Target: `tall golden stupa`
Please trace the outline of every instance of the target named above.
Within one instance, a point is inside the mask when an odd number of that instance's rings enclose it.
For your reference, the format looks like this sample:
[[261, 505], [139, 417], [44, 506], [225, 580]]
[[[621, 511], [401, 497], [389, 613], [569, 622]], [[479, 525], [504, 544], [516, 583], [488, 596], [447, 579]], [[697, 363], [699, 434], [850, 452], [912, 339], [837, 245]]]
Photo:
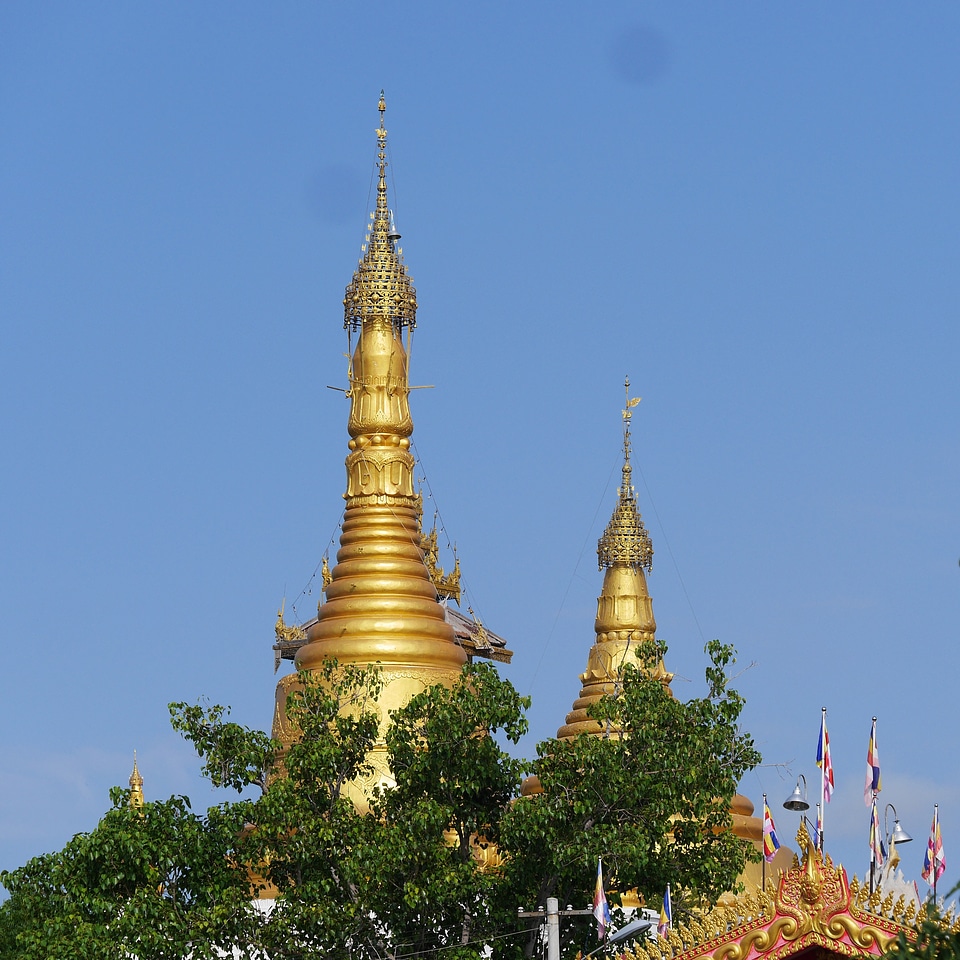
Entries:
[[[330, 572], [324, 560], [324, 595], [315, 620], [301, 626], [287, 626], [278, 614], [276, 658], [293, 659], [299, 670], [313, 670], [329, 659], [354, 665], [380, 664], [384, 688], [377, 705], [383, 721], [413, 696], [435, 683], [452, 684], [466, 661], [474, 655], [510, 660], [502, 638], [448, 607], [448, 599], [459, 600], [459, 562], [450, 576], [437, 563], [436, 529], [425, 535], [421, 528], [422, 500], [414, 485], [415, 459], [410, 449], [413, 424], [409, 406], [408, 362], [417, 309], [415, 288], [405, 266], [387, 196], [385, 102], [382, 92], [379, 102], [377, 197], [362, 255], [344, 296], [344, 322], [349, 344], [348, 386], [345, 393], [349, 401], [346, 503], [336, 564]], [[273, 735], [288, 744], [294, 735], [285, 715], [286, 699], [298, 676], [290, 673], [277, 682]], [[370, 758], [375, 771], [369, 781], [357, 784], [360, 803], [376, 783], [390, 779], [384, 743], [379, 744]]]

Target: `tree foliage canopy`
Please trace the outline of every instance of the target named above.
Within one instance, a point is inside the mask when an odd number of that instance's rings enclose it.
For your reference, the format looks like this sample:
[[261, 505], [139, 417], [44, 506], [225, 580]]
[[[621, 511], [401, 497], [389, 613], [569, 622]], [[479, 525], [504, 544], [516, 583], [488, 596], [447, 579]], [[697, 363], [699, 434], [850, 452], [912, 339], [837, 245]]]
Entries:
[[[206, 777], [216, 786], [243, 793], [250, 785], [262, 788], [259, 798], [230, 800], [197, 815], [181, 796], [133, 810], [123, 789], [112, 792], [113, 806], [91, 833], [78, 835], [62, 850], [0, 875], [11, 896], [0, 909], [0, 957], [214, 957], [218, 956], [324, 958], [438, 957], [475, 960], [488, 944], [496, 958], [529, 956], [537, 944], [534, 932], [518, 927], [517, 910], [554, 896], [577, 905], [589, 902], [599, 855], [618, 890], [635, 888], [657, 905], [667, 882], [696, 900], [732, 888], [748, 850], [730, 831], [730, 803], [739, 778], [760, 759], [749, 737], [737, 728], [743, 701], [727, 684], [730, 647], [708, 644], [707, 695], [682, 703], [649, 675], [654, 649], [625, 669], [619, 694], [597, 703], [592, 714], [611, 735], [544, 741], [531, 763], [516, 759], [503, 748], [525, 734], [527, 701], [488, 664], [468, 664], [453, 687], [434, 686], [415, 697], [383, 726], [375, 703], [382, 686], [378, 669], [330, 664], [301, 676], [288, 700], [288, 716], [302, 735], [286, 749], [265, 734], [233, 723], [224, 707], [172, 704], [172, 723], [198, 750]], [[348, 794], [349, 784], [370, 775], [370, 749], [385, 741], [395, 784], [375, 791], [368, 809], [358, 810]], [[569, 953], [587, 939], [596, 946], [594, 927], [585, 921], [566, 924], [564, 946]], [[517, 799], [522, 778], [528, 771], [537, 775], [543, 792]], [[272, 898], [270, 910], [254, 908], [251, 892]]]

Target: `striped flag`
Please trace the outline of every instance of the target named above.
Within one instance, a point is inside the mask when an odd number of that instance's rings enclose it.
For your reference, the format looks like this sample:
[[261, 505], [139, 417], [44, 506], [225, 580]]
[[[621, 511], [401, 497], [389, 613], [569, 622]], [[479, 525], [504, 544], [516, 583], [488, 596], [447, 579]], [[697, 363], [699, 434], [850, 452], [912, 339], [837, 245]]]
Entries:
[[881, 777], [880, 764], [876, 739], [876, 718], [873, 718], [868, 748], [864, 794], [865, 805], [869, 807], [875, 803], [875, 795], [881, 791]]
[[611, 918], [610, 912], [604, 889], [602, 870], [602, 859], [598, 859], [597, 875], [593, 907], [593, 914], [597, 921], [598, 929], [598, 937], [601, 941], [605, 939], [606, 934]]
[[830, 743], [825, 721], [826, 711], [824, 708], [821, 717], [821, 725], [817, 753], [817, 766], [822, 769], [823, 798], [826, 803], [830, 801], [834, 787], [834, 775], [830, 747]]
[[763, 854], [766, 862], [772, 862], [780, 845], [775, 831], [775, 827], [771, 813], [765, 797], [764, 796], [763, 808]]
[[939, 824], [938, 805], [935, 805], [933, 820], [924, 859], [923, 868], [921, 876], [929, 885], [934, 886], [945, 870], [946, 866], [945, 854], [943, 848]]
[[662, 938], [666, 938], [672, 926], [672, 908], [670, 892], [670, 885], [667, 884], [657, 928], [658, 935]]
[[869, 841], [870, 846], [871, 864], [881, 868], [886, 858], [886, 851], [883, 838], [883, 833], [880, 826], [877, 804], [874, 798], [872, 805], [871, 819]]

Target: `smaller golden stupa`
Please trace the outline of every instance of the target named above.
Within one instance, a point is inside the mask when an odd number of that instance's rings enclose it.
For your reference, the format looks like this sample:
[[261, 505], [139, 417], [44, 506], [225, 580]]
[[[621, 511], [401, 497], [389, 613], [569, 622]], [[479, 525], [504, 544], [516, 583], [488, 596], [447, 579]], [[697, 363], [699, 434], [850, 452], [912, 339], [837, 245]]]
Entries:
[[[630, 396], [630, 381], [625, 378], [625, 406], [622, 412], [623, 430], [623, 456], [622, 477], [613, 514], [598, 542], [598, 564], [604, 575], [594, 627], [595, 637], [589, 652], [586, 670], [580, 676], [581, 690], [557, 735], [558, 739], [570, 740], [583, 733], [601, 737], [619, 733], [588, 716], [588, 709], [606, 695], [616, 695], [621, 688], [623, 669], [642, 645], [656, 644], [656, 624], [646, 576], [652, 570], [653, 546], [642, 519], [632, 481], [631, 447], [631, 425], [633, 410], [641, 400]], [[736, 793], [731, 802], [731, 829], [758, 850], [762, 850], [762, 822], [754, 813], [754, 804], [746, 797]], [[761, 864], [748, 863], [740, 880], [750, 889], [761, 885]], [[668, 672], [661, 657], [652, 669], [652, 676], [660, 681], [669, 692], [673, 674]], [[542, 790], [537, 776], [530, 776], [522, 784], [522, 795], [534, 795]], [[791, 853], [784, 848], [784, 854], [767, 872], [772, 876], [789, 865]], [[629, 894], [624, 894], [624, 905], [636, 905]]]
[[143, 779], [138, 769], [136, 755], [136, 751], [134, 751], [134, 763], [132, 772], [129, 781], [130, 791], [129, 804], [131, 808], [139, 811], [143, 808], [145, 801], [143, 791]]
[[[622, 412], [624, 462], [616, 507], [598, 543], [598, 564], [604, 575], [595, 623], [595, 641], [589, 652], [586, 670], [580, 677], [582, 689], [556, 736], [560, 739], [574, 739], [579, 733], [610, 734], [587, 715], [588, 708], [606, 695], [614, 695], [618, 692], [623, 668], [640, 647], [655, 643], [656, 624], [645, 575], [652, 570], [653, 549], [650, 537], [642, 521], [632, 480], [630, 427], [633, 409], [641, 400], [629, 396], [629, 378], [625, 378], [626, 403]], [[673, 674], [667, 672], [661, 659], [652, 673], [668, 690]]]

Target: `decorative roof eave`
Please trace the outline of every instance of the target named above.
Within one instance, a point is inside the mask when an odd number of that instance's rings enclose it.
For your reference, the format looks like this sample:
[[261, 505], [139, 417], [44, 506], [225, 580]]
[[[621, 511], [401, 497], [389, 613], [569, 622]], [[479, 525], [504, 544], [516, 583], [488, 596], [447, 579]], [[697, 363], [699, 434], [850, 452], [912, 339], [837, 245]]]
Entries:
[[908, 933], [916, 915], [916, 904], [900, 896], [896, 903], [891, 892], [882, 902], [880, 892], [871, 893], [854, 878], [849, 884], [843, 867], [834, 867], [830, 857], [815, 849], [803, 826], [797, 836], [798, 844], [806, 850], [802, 863], [780, 876], [777, 887], [736, 898], [733, 903], [716, 907], [699, 919], [672, 929], [667, 938], [637, 942], [625, 956], [643, 960], [780, 960], [815, 946], [838, 956], [880, 956], [903, 929]]
[[[470, 659], [477, 657], [505, 663], [511, 663], [513, 652], [507, 648], [507, 641], [472, 618], [466, 616], [447, 604], [441, 602], [446, 622], [452, 627], [457, 641]], [[278, 625], [276, 629], [276, 641], [273, 646], [276, 672], [282, 660], [295, 660], [297, 651], [307, 643], [307, 631], [317, 622], [315, 618], [299, 626], [289, 626], [283, 623], [282, 615], [278, 615]]]

